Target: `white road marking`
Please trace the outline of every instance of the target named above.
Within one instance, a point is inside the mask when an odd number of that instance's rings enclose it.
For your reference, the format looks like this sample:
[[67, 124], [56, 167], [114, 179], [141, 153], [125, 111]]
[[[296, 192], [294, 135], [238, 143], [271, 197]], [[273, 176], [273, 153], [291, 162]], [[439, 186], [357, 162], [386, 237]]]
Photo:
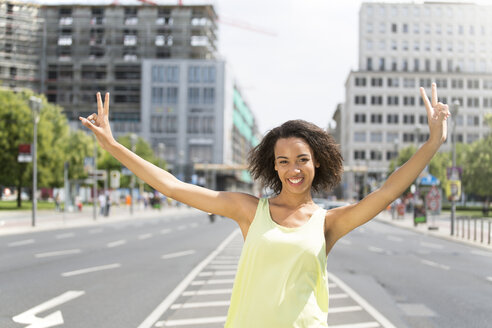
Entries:
[[210, 263], [210, 264], [214, 265], [215, 264], [224, 264], [229, 265], [236, 264], [239, 262], [236, 260], [215, 260]]
[[421, 242], [420, 243], [421, 246], [435, 249], [442, 249], [445, 247], [442, 245], [437, 244], [433, 243]]
[[94, 234], [103, 232], [103, 229], [99, 228], [95, 228], [97, 229], [93, 229], [89, 230], [89, 234]]
[[227, 320], [225, 316], [223, 317], [207, 317], [201, 318], [185, 319], [173, 320], [165, 321], [164, 326], [178, 326], [191, 325], [191, 326], [200, 324], [219, 323], [223, 323]]
[[56, 256], [67, 255], [72, 254], [76, 254], [81, 253], [81, 250], [79, 249], [72, 249], [68, 250], [65, 250], [49, 252], [35, 254], [36, 259], [37, 258], [40, 258]]
[[113, 269], [121, 267], [121, 264], [117, 263], [114, 263], [114, 264], [92, 267], [73, 271], [67, 272], [61, 274], [62, 277], [67, 277], [89, 273], [106, 270]]
[[69, 291], [56, 297], [30, 309], [18, 315], [13, 317], [13, 321], [22, 324], [29, 324], [28, 328], [46, 328], [60, 325], [64, 323], [63, 317], [61, 311], [57, 311], [50, 314], [43, 318], [37, 317], [37, 314], [43, 312], [69, 301], [81, 296], [86, 293], [83, 291]]
[[150, 233], [146, 233], [148, 234], [142, 234], [138, 236], [138, 239], [141, 240], [147, 239], [152, 237], [153, 235]]
[[372, 328], [381, 327], [381, 325], [377, 322], [365, 322], [361, 323], [357, 323], [340, 325], [329, 326], [331, 327], [329, 328]]
[[345, 245], [351, 245], [352, 243], [351, 241], [344, 239], [340, 239], [338, 242]]
[[471, 253], [475, 255], [485, 256], [488, 257], [492, 257], [492, 252], [488, 251], [476, 250], [472, 250]]
[[[185, 278], [157, 307], [137, 328], [151, 328], [153, 325], [162, 315], [174, 302], [182, 293], [186, 288], [204, 268], [207, 265], [225, 248], [236, 236], [240, 234], [240, 230], [236, 229], [206, 258], [191, 271]], [[225, 317], [222, 317], [224, 320], [219, 322], [225, 322]]]
[[159, 232], [162, 234], [166, 234], [171, 232], [173, 230], [169, 229], [165, 228], [167, 229], [163, 229]]
[[[360, 296], [341, 280], [332, 273], [328, 272], [328, 279], [334, 282], [343, 290], [348, 294], [374, 318], [385, 328], [396, 328], [389, 320], [380, 313], [364, 299]], [[348, 326], [349, 327], [355, 328], [359, 326], [353, 325]], [[369, 327], [380, 327], [379, 326], [366, 326]], [[336, 328], [336, 326], [332, 326], [331, 328]], [[362, 328], [362, 326], [358, 328]]]
[[490, 277], [486, 277], [487, 280], [491, 282], [492, 282], [492, 276], [488, 276]]
[[205, 295], [214, 295], [225, 294], [229, 294], [232, 292], [232, 288], [229, 288], [227, 289], [206, 290], [202, 290], [190, 291], [186, 291], [181, 294], [184, 296]]
[[391, 236], [391, 235], [387, 237], [388, 240], [398, 242], [402, 242], [403, 240], [402, 238], [393, 236]]
[[212, 265], [208, 266], [208, 269], [222, 270], [237, 269], [237, 264], [233, 265], [228, 265], [220, 264], [218, 265]]
[[236, 270], [227, 270], [225, 271], [204, 271], [197, 275], [200, 277], [212, 276], [216, 275], [219, 276], [230, 275], [234, 275], [236, 274]]
[[119, 240], [117, 241], [111, 242], [106, 245], [108, 246], [106, 247], [111, 248], [123, 245], [127, 243], [127, 241], [125, 240]]
[[185, 230], [186, 229], [186, 225], [181, 225], [177, 227], [177, 230]]
[[27, 245], [32, 244], [36, 241], [33, 239], [26, 239], [28, 240], [24, 240], [13, 242], [8, 244], [8, 247], [15, 247]]
[[336, 284], [332, 283], [328, 283], [328, 287], [331, 288], [335, 288], [338, 286]]
[[378, 253], [384, 253], [384, 250], [381, 248], [379, 248], [374, 246], [370, 246], [368, 247], [369, 251], [370, 251]]
[[174, 310], [177, 309], [195, 308], [206, 307], [212, 307], [229, 306], [230, 302], [231, 301], [213, 301], [209, 302], [205, 302], [187, 303], [180, 303], [174, 304], [169, 308]]
[[432, 261], [426, 260], [421, 260], [422, 263], [433, 267], [437, 267], [442, 269], [445, 270], [449, 270], [450, 268], [449, 266], [443, 265]]
[[60, 234], [55, 236], [56, 239], [62, 239], [71, 238], [75, 236], [75, 234], [73, 233], [63, 233], [65, 234]]
[[212, 279], [210, 280], [203, 280], [193, 281], [191, 284], [192, 286], [201, 285], [223, 284], [225, 284], [234, 283], [234, 279]]
[[174, 253], [166, 254], [161, 257], [163, 259], [169, 259], [184, 256], [190, 255], [195, 253], [195, 250], [186, 250], [188, 251], [183, 251]]
[[343, 307], [331, 307], [328, 312], [329, 314], [338, 313], [353, 312], [362, 310], [362, 307], [360, 306], [345, 306]]
[[333, 294], [329, 295], [329, 298], [332, 299], [339, 299], [348, 298], [348, 294], [344, 293], [336, 293], [338, 294]]

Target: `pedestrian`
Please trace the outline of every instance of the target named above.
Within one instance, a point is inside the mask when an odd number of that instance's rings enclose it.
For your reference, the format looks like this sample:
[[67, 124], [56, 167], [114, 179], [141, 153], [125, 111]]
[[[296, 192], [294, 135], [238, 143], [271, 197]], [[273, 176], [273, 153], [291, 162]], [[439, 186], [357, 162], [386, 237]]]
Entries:
[[60, 205], [60, 197], [59, 192], [57, 192], [54, 198], [55, 206], [55, 211], [59, 212], [60, 210], [61, 212]]
[[103, 192], [98, 195], [98, 200], [100, 208], [100, 215], [105, 215], [106, 205], [106, 198]]
[[105, 216], [108, 217], [110, 212], [111, 202], [111, 198], [109, 190], [106, 190], [105, 193]]
[[104, 105], [98, 92], [97, 97], [98, 113], [80, 119], [85, 126], [92, 130], [101, 146], [144, 181], [163, 194], [200, 210], [230, 218], [237, 222], [245, 240], [233, 288], [230, 305], [225, 327], [285, 328], [298, 327], [327, 327], [328, 301], [328, 291], [326, 265], [327, 256], [337, 240], [352, 230], [369, 221], [407, 189], [429, 162], [446, 138], [446, 120], [449, 115], [448, 106], [438, 102], [436, 87], [433, 83], [431, 102], [427, 97], [424, 88], [419, 89], [426, 107], [430, 137], [411, 158], [388, 178], [384, 185], [357, 203], [324, 211], [313, 202], [311, 192], [332, 188], [339, 183], [342, 173], [342, 157], [334, 140], [327, 132], [313, 124], [300, 120], [289, 121], [269, 131], [263, 139], [252, 151], [249, 157], [251, 175], [276, 193], [270, 198], [259, 198], [244, 193], [215, 191], [182, 182], [169, 173], [146, 161], [115, 141], [112, 135], [108, 119], [109, 105], [109, 93], [105, 95]]

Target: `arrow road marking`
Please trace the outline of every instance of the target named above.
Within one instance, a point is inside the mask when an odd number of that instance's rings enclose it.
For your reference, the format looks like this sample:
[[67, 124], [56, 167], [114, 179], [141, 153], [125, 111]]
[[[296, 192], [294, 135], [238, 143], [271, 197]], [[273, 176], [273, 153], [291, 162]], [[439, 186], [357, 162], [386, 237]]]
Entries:
[[44, 328], [56, 326], [64, 323], [63, 317], [61, 311], [57, 311], [50, 314], [43, 318], [37, 317], [37, 314], [45, 311], [81, 296], [86, 293], [83, 291], [69, 291], [58, 296], [16, 316], [13, 317], [13, 321], [22, 324], [29, 324], [24, 328]]

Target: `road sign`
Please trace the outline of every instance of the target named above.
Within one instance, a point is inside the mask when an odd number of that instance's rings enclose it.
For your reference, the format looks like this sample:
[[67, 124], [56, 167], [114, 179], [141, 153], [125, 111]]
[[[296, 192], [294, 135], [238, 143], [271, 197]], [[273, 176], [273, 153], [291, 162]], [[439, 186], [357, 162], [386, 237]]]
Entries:
[[120, 186], [120, 172], [115, 170], [111, 170], [113, 171], [110, 171], [110, 184], [111, 188], [119, 188]]
[[440, 192], [436, 186], [433, 186], [429, 191], [426, 196], [426, 201], [427, 209], [433, 212], [435, 212], [440, 210], [441, 198]]
[[32, 162], [32, 155], [30, 154], [19, 154], [17, 159], [19, 163]]

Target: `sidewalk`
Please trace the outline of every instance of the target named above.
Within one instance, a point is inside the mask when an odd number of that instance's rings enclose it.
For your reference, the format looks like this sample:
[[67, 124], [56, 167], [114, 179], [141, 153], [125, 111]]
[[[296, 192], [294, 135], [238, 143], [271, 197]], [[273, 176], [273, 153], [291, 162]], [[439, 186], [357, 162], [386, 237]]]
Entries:
[[63, 213], [52, 210], [38, 210], [36, 217], [36, 226], [32, 227], [32, 212], [29, 210], [5, 211], [0, 211], [0, 235], [16, 234], [68, 228], [92, 225], [105, 224], [134, 219], [139, 219], [175, 215], [179, 213], [194, 212], [198, 210], [186, 207], [188, 206], [174, 207], [164, 207], [160, 210], [156, 209], [140, 209], [136, 205], [132, 216], [128, 207], [124, 205], [122, 206], [111, 206], [109, 217], [101, 216], [98, 209], [96, 220], [93, 219], [93, 207], [86, 207], [80, 212]]
[[[449, 215], [441, 215], [429, 218], [427, 223], [421, 223], [414, 227], [413, 215], [408, 213], [401, 219], [392, 219], [391, 212], [389, 211], [384, 211], [377, 215], [375, 219], [384, 223], [389, 224], [444, 239], [469, 245], [478, 247], [492, 251], [492, 243], [488, 244], [489, 237], [486, 233], [490, 233], [488, 226], [488, 221], [484, 220], [483, 242], [481, 242], [481, 230], [480, 221], [478, 218], [476, 228], [472, 221], [468, 227], [468, 225], [462, 226], [462, 221], [455, 220], [455, 235], [451, 237], [450, 230], [450, 219]], [[429, 229], [430, 226], [436, 229]]]

